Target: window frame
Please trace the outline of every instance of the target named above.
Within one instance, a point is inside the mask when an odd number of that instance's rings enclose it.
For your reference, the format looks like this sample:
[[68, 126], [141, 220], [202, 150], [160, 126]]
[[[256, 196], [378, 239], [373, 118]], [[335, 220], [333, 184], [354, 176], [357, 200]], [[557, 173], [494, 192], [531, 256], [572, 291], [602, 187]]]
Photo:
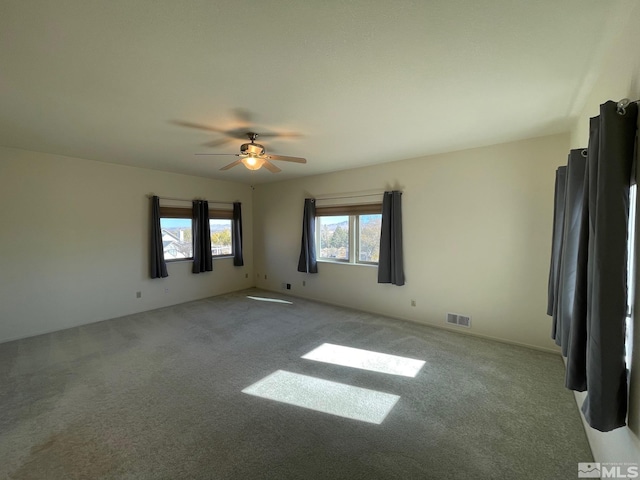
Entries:
[[[214, 255], [212, 252], [212, 259], [225, 258], [234, 258], [234, 237], [235, 233], [233, 215], [231, 211], [231, 218], [225, 218], [218, 216], [214, 216], [216, 217], [211, 216], [212, 209], [210, 209], [210, 215], [209, 220], [230, 220], [230, 228], [231, 248], [231, 252], [227, 254]], [[211, 236], [211, 230], [210, 233]]]
[[630, 371], [632, 358], [633, 344], [633, 320], [635, 313], [635, 284], [637, 280], [635, 277], [636, 249], [636, 222], [638, 194], [638, 187], [635, 182], [630, 186], [629, 193], [629, 215], [628, 220], [627, 243], [627, 306], [625, 320], [625, 356], [624, 358], [627, 371]]
[[[234, 225], [233, 210], [229, 209], [209, 208], [209, 220], [231, 220], [231, 254], [212, 255], [213, 259], [234, 258]], [[191, 230], [193, 233], [193, 211], [191, 207], [165, 206], [160, 205], [160, 222], [164, 218], [169, 218], [189, 220], [191, 224]], [[191, 257], [168, 259], [163, 259], [168, 263], [172, 263], [189, 261], [193, 261], [193, 254]], [[191, 241], [193, 253], [193, 234]], [[164, 256], [164, 248], [163, 250], [163, 258]]]
[[[361, 226], [360, 217], [363, 215], [375, 215], [373, 214], [359, 214], [354, 216], [357, 232], [356, 230], [354, 240], [357, 244], [357, 247], [353, 254], [356, 255], [356, 261], [355, 263], [359, 264], [368, 265], [372, 265], [377, 266], [379, 263], [379, 261], [366, 261], [360, 260], [361, 246]], [[381, 217], [382, 212], [378, 213]], [[378, 245], [378, 254], [379, 252], [379, 243]]]
[[[363, 215], [382, 215], [382, 203], [372, 203], [370, 204], [339, 205], [322, 207], [316, 207], [315, 230], [315, 242], [317, 254], [317, 261], [322, 262], [340, 264], [377, 266], [380, 262], [360, 261], [360, 254], [361, 232], [360, 217]], [[321, 248], [321, 217], [340, 217], [342, 216], [348, 216], [348, 249], [349, 253], [347, 259], [341, 259], [320, 256]]]
[[349, 252], [347, 258], [323, 257], [319, 256], [321, 243], [321, 217], [342, 217], [346, 215], [322, 215], [320, 216], [316, 216], [316, 250], [318, 253], [317, 260], [320, 261], [338, 263], [352, 263], [353, 245], [352, 238], [353, 236], [351, 232], [353, 231], [352, 224], [353, 217], [348, 216], [348, 229], [347, 233], [348, 237], [348, 242], [347, 247]]

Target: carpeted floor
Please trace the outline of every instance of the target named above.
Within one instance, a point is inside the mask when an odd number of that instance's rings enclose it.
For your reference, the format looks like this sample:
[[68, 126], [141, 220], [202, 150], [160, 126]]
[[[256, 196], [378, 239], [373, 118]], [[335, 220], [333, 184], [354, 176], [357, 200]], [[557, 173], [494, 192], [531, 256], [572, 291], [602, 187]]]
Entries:
[[[252, 289], [0, 345], [0, 478], [23, 479], [127, 478], [146, 479], [568, 479], [577, 478], [577, 463], [593, 460], [572, 394], [564, 388], [563, 365], [559, 356], [262, 291]], [[278, 370], [282, 370], [401, 396], [384, 421], [379, 425], [336, 416], [243, 393], [244, 389]], [[373, 372], [300, 358], [325, 342], [418, 359], [426, 362], [415, 378]], [[247, 295], [287, 298], [291, 305], [250, 300]]]

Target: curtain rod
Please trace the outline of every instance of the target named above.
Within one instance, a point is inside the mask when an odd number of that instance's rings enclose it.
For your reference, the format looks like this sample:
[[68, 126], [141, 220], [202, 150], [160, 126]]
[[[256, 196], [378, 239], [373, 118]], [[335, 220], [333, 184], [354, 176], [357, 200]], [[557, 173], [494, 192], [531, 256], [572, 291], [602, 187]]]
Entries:
[[370, 193], [355, 193], [351, 195], [347, 195], [325, 196], [316, 196], [314, 200], [330, 200], [339, 199], [358, 198], [365, 197], [378, 196], [383, 195], [386, 191], [374, 191]]
[[639, 103], [640, 101], [640, 100], [638, 100], [632, 101], [627, 98], [624, 98], [617, 102], [617, 113], [620, 115], [625, 115], [626, 113], [626, 108], [629, 104], [634, 103]]
[[[233, 205], [234, 202], [222, 201], [216, 201], [199, 198], [191, 199], [187, 199], [171, 197], [164, 197], [158, 196], [159, 199], [166, 200], [180, 201], [187, 202], [191, 202], [195, 200], [205, 200], [209, 202], [209, 203], [220, 204], [224, 204]], [[151, 198], [156, 195], [151, 194], [147, 194], [147, 198]]]

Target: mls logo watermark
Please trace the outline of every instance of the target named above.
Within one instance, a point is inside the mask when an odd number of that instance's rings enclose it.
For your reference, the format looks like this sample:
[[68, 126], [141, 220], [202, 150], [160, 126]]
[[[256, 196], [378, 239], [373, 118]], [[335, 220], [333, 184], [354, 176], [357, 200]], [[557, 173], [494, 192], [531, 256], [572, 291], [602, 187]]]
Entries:
[[605, 479], [609, 478], [614, 479], [634, 479], [639, 478], [639, 467], [637, 463], [609, 463], [592, 462], [588, 463], [578, 463], [578, 478], [590, 478]]
[[578, 463], [578, 478], [600, 478], [601, 474], [601, 463]]

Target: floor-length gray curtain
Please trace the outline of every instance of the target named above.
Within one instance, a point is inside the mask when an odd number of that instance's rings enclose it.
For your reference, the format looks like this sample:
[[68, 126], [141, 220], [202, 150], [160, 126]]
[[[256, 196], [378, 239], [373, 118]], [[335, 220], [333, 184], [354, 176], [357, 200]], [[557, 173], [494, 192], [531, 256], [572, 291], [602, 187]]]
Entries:
[[587, 347], [587, 309], [589, 278], [588, 270], [589, 264], [589, 218], [590, 214], [589, 195], [589, 178], [597, 178], [597, 165], [594, 161], [597, 157], [599, 145], [599, 117], [590, 119], [590, 126], [589, 143], [587, 151], [587, 164], [584, 172], [582, 209], [581, 217], [575, 221], [579, 222], [578, 237], [578, 246], [573, 307], [573, 312], [567, 348], [566, 376], [565, 381], [566, 387], [576, 391], [585, 391], [587, 387], [586, 363]]
[[591, 119], [589, 145], [586, 165], [572, 156], [568, 165], [565, 198], [565, 213], [560, 260], [560, 272], [553, 307], [558, 316], [553, 334], [567, 357], [566, 387], [587, 393], [582, 409], [589, 426], [601, 431], [609, 431], [625, 425], [627, 410], [627, 368], [625, 364], [625, 322], [627, 306], [627, 252], [629, 197], [638, 119], [637, 104], [628, 105], [625, 112], [618, 112], [616, 103], [610, 101], [600, 106], [600, 116]]
[[233, 245], [234, 258], [233, 260], [234, 266], [244, 266], [243, 257], [243, 240], [242, 227], [241, 202], [233, 202], [233, 233], [232, 237]]
[[212, 259], [211, 244], [208, 201], [204, 200], [193, 200], [193, 213], [192, 217], [193, 227], [193, 242], [194, 246], [193, 261], [193, 273], [212, 271]]
[[378, 283], [389, 283], [400, 286], [404, 285], [405, 281], [403, 263], [402, 213], [402, 208], [401, 204], [402, 192], [398, 191], [384, 192], [382, 210], [382, 220], [378, 269]]
[[627, 245], [630, 186], [637, 127], [637, 104], [629, 104], [624, 114], [618, 114], [616, 102], [608, 101], [600, 107], [597, 155], [588, 159], [597, 175], [589, 176], [589, 216], [590, 222], [588, 263], [586, 375], [587, 379], [587, 396], [582, 408], [585, 418], [592, 427], [602, 431], [610, 431], [626, 424], [627, 402], [627, 372], [625, 364], [625, 321], [627, 305]]
[[163, 253], [162, 233], [160, 223], [160, 214], [159, 197], [154, 195], [151, 199], [151, 211], [150, 234], [150, 278], [163, 278], [168, 277], [168, 274], [166, 264]]
[[564, 208], [564, 220], [558, 281], [555, 339], [557, 345], [561, 346], [563, 355], [566, 356], [569, 344], [569, 338], [573, 314], [578, 254], [583, 205], [584, 180], [586, 167], [586, 149], [576, 149], [570, 151], [566, 173], [566, 184]]
[[317, 267], [315, 241], [315, 199], [307, 198], [304, 203], [301, 246], [298, 266], [297, 270], [300, 272], [311, 273], [317, 273]]
[[547, 315], [554, 316], [554, 326], [552, 332], [552, 338], [556, 337], [556, 317], [554, 314], [554, 309], [557, 313], [556, 296], [560, 267], [562, 239], [564, 224], [564, 209], [567, 166], [561, 166], [556, 171], [554, 202], [553, 231], [552, 236], [552, 247], [548, 288], [548, 296]]

